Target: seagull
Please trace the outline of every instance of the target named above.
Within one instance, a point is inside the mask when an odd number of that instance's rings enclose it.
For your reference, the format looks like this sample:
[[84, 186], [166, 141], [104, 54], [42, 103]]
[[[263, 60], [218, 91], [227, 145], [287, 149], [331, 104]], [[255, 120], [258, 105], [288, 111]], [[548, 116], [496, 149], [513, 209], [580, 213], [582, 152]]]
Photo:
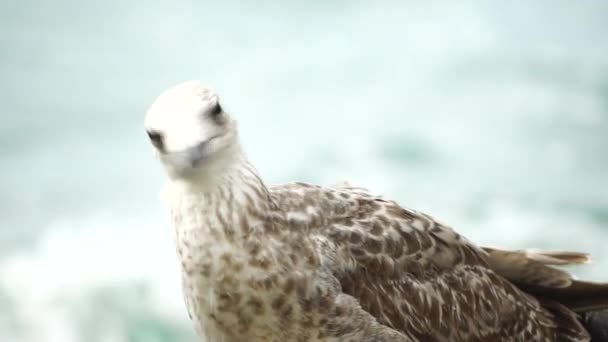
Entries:
[[299, 182], [268, 187], [247, 157], [239, 141], [236, 120], [224, 110], [216, 93], [198, 81], [187, 81], [174, 86], [160, 94], [147, 110], [144, 127], [168, 179], [161, 195], [170, 211], [177, 256], [181, 266], [183, 296], [190, 319], [202, 341], [215, 342], [260, 341], [373, 341], [378, 342], [447, 341], [590, 341], [589, 333], [578, 318], [580, 313], [608, 307], [608, 285], [577, 280], [556, 266], [586, 263], [587, 254], [574, 252], [505, 249], [479, 246], [428, 214], [410, 209], [361, 187], [345, 183], [326, 187]]

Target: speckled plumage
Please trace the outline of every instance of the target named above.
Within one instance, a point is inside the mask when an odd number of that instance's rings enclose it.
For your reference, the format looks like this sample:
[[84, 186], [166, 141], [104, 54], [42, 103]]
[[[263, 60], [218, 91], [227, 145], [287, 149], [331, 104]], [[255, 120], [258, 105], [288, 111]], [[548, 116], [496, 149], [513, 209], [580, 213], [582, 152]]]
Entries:
[[343, 184], [329, 188], [298, 183], [267, 187], [239, 147], [235, 122], [225, 113], [216, 114], [219, 101], [215, 93], [196, 82], [187, 82], [164, 92], [148, 111], [145, 127], [151, 132], [170, 180], [163, 195], [171, 210], [177, 250], [183, 273], [183, 291], [188, 312], [199, 334], [206, 341], [579, 341], [588, 341], [589, 337], [572, 311], [551, 298], [536, 297], [521, 290], [526, 286], [557, 289], [568, 288], [573, 282], [570, 276], [550, 265], [584, 262], [587, 256], [576, 253], [548, 253], [481, 248], [427, 215], [374, 195], [365, 189]]

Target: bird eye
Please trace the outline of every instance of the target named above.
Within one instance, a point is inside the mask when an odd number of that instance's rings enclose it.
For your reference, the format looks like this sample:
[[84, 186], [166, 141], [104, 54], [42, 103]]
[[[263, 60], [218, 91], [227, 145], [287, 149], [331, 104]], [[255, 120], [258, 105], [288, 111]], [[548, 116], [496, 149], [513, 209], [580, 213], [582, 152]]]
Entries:
[[162, 150], [164, 147], [163, 141], [163, 137], [161, 133], [153, 131], [147, 131], [147, 134], [153, 145], [160, 150]]
[[209, 111], [210, 115], [215, 117], [222, 113], [223, 110], [221, 106], [218, 101], [218, 103], [216, 103], [214, 107]]

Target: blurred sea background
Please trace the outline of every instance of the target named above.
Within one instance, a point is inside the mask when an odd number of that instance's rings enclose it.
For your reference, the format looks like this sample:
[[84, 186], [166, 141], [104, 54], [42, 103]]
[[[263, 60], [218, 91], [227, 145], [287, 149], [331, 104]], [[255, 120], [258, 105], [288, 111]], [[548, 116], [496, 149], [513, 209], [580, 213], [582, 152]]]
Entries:
[[608, 2], [547, 0], [528, 2], [486, 1], [294, 1], [222, 2], [25, 0], [0, 2], [0, 99], [0, 341], [96, 342], [195, 341], [182, 300], [169, 216], [157, 197], [164, 178], [143, 130], [143, 116], [149, 104], [162, 90], [186, 79], [201, 79], [219, 91], [224, 107], [238, 119], [244, 147], [269, 184], [296, 180], [327, 184], [347, 180], [399, 201], [403, 205], [430, 213], [477, 242], [501, 246], [580, 250], [592, 253], [594, 263], [571, 270], [581, 277], [608, 281], [608, 19]]

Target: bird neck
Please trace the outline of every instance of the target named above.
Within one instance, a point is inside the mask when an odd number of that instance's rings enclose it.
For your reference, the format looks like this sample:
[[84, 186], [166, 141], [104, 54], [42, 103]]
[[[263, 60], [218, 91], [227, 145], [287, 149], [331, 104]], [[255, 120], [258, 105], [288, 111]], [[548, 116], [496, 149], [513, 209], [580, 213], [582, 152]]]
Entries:
[[174, 224], [178, 234], [196, 231], [203, 234], [194, 234], [204, 239], [219, 240], [233, 242], [243, 238], [252, 233], [257, 227], [263, 227], [274, 207], [269, 191], [252, 165], [243, 154], [239, 153], [232, 161], [210, 179], [206, 178], [191, 180], [173, 180], [168, 185], [168, 190], [164, 196], [171, 208]]

